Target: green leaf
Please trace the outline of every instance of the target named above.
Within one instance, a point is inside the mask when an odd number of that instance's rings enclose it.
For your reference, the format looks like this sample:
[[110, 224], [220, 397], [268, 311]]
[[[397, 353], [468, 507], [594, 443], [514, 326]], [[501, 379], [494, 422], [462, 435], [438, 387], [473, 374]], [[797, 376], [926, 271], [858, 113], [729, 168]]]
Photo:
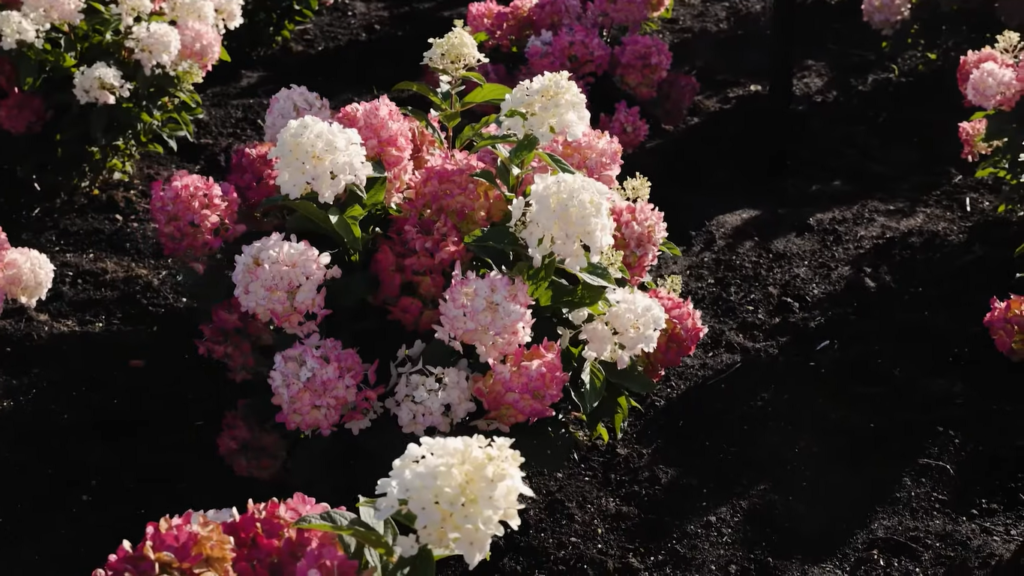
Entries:
[[471, 153], [475, 153], [481, 149], [499, 144], [509, 144], [518, 142], [518, 137], [507, 135], [496, 135], [494, 136], [487, 136], [477, 141], [477, 142], [471, 150]]
[[617, 439], [621, 439], [622, 435], [622, 427], [628, 419], [629, 405], [628, 399], [625, 395], [621, 395], [616, 399], [617, 403], [617, 410], [613, 418], [613, 424]]
[[442, 112], [439, 116], [440, 122], [451, 130], [461, 122], [461, 115], [459, 111], [455, 110], [456, 111], [448, 111]]
[[470, 175], [473, 177], [486, 182], [492, 186], [497, 190], [502, 190], [495, 176], [494, 172], [488, 169], [484, 169], [473, 173]]
[[994, 114], [996, 110], [985, 110], [974, 113], [969, 119], [971, 121], [976, 120]]
[[598, 422], [596, 425], [592, 434], [591, 439], [596, 439], [600, 436], [604, 443], [609, 443], [609, 435], [603, 423]]
[[422, 546], [415, 556], [400, 558], [391, 568], [384, 570], [384, 576], [434, 576], [436, 573], [436, 561], [432, 551], [426, 546]]
[[481, 74], [474, 72], [467, 72], [462, 72], [461, 77], [470, 79], [480, 85], [485, 85], [487, 82], [485, 78]]
[[656, 383], [642, 372], [635, 362], [620, 370], [615, 364], [609, 363], [604, 363], [603, 367], [607, 380], [616, 384], [626, 390], [640, 394], [648, 394], [656, 388]]
[[553, 254], [548, 254], [544, 258], [540, 267], [531, 267], [523, 276], [525, 281], [527, 282], [529, 295], [540, 306], [545, 306], [551, 304], [552, 292], [550, 288], [550, 283], [553, 277], [556, 269], [557, 261]]
[[221, 61], [230, 62], [231, 62], [231, 59], [226, 49], [222, 46], [221, 47], [220, 51], [220, 55], [219, 57]]
[[659, 246], [660, 250], [674, 256], [681, 256], [681, 252], [675, 244], [670, 241], [666, 239]]
[[393, 548], [382, 533], [378, 532], [369, 524], [360, 518], [349, 512], [334, 510], [330, 510], [322, 513], [304, 516], [296, 521], [293, 526], [297, 528], [329, 532], [350, 537], [384, 555], [389, 557], [394, 555]]
[[474, 247], [487, 247], [496, 248], [508, 252], [522, 250], [523, 246], [518, 236], [507, 226], [499, 224], [494, 224], [481, 231], [476, 231], [464, 237], [464, 242], [471, 250]]
[[541, 151], [537, 153], [545, 162], [560, 173], [571, 174], [575, 174], [576, 170], [563, 159], [553, 153]]
[[[351, 241], [339, 228], [335, 226], [336, 215], [331, 215], [311, 202], [304, 200], [285, 200], [280, 203], [291, 208], [315, 224], [321, 231], [329, 236], [342, 245], [349, 246]], [[334, 211], [338, 209], [332, 207], [330, 211]]]
[[587, 283], [581, 283], [576, 286], [571, 286], [561, 283], [550, 283], [552, 293], [550, 305], [556, 307], [574, 310], [581, 308], [588, 308], [602, 301], [607, 288]]
[[405, 81], [393, 86], [392, 91], [404, 90], [416, 92], [429, 98], [435, 104], [443, 110], [447, 107], [436, 90], [424, 83], [418, 82]]
[[346, 245], [352, 253], [357, 254], [361, 251], [361, 231], [358, 223], [365, 214], [365, 210], [358, 204], [353, 204], [343, 212], [337, 207], [332, 206], [329, 210], [327, 214], [332, 226], [344, 240]]
[[575, 273], [579, 277], [581, 281], [595, 286], [599, 286], [607, 288], [615, 288], [617, 287], [609, 270], [603, 264], [591, 262], [586, 267]]
[[1023, 244], [1019, 247], [1018, 247], [1014, 253], [1014, 257], [1018, 257], [1023, 254], [1024, 254], [1024, 244]]
[[377, 207], [383, 205], [385, 197], [387, 182], [386, 177], [368, 179], [368, 183], [372, 182], [369, 189], [366, 192], [366, 196], [364, 201], [367, 211], [371, 211]]
[[605, 390], [605, 374], [600, 364], [589, 360], [585, 360], [580, 371], [578, 383], [569, 387], [574, 399], [579, 406], [583, 414], [589, 414], [600, 402], [604, 396]]
[[497, 115], [493, 114], [487, 116], [475, 123], [466, 126], [457, 137], [455, 142], [455, 146], [460, 149], [468, 142], [480, 134], [482, 130], [492, 124], [496, 120]]
[[527, 134], [513, 147], [509, 153], [509, 158], [512, 165], [522, 168], [529, 163], [535, 150], [539, 145], [539, 140], [534, 134]]
[[462, 103], [471, 105], [482, 104], [492, 104], [497, 105], [505, 101], [505, 96], [511, 93], [511, 89], [503, 85], [494, 83], [484, 83], [462, 98]]

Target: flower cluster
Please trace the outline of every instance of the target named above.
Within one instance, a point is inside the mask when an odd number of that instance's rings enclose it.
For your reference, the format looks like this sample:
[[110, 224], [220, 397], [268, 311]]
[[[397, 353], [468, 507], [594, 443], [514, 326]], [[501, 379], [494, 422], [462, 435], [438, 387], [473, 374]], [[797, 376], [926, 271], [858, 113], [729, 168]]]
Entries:
[[111, 105], [115, 103], [118, 97], [128, 97], [131, 91], [131, 85], [124, 80], [121, 71], [103, 62], [99, 62], [90, 66], [78, 69], [74, 76], [74, 93], [80, 104], [93, 103], [101, 105]]
[[290, 122], [308, 115], [325, 120], [331, 119], [331, 112], [329, 102], [315, 93], [311, 92], [306, 88], [293, 85], [289, 88], [283, 88], [271, 98], [264, 120], [265, 141], [276, 144], [279, 132]]
[[278, 173], [276, 169], [277, 160], [269, 156], [274, 145], [267, 142], [260, 142], [239, 146], [233, 152], [227, 177], [226, 182], [233, 186], [243, 204], [250, 209], [257, 207], [262, 202], [268, 198], [280, 194], [280, 190], [276, 183]]
[[984, 326], [988, 329], [997, 349], [1013, 361], [1024, 360], [1024, 297], [1012, 294], [1007, 301], [1001, 301], [994, 297], [990, 301], [991, 309], [984, 319]]
[[404, 346], [399, 350], [396, 361], [391, 364], [391, 380], [388, 387], [393, 394], [383, 403], [396, 418], [404, 433], [411, 433], [422, 436], [429, 427], [444, 433], [450, 432], [453, 425], [463, 420], [476, 409], [471, 390], [471, 375], [466, 367], [468, 363], [464, 358], [455, 366], [445, 368], [424, 366], [421, 357], [425, 344], [418, 340], [410, 350]]
[[349, 185], [365, 186], [367, 177], [373, 173], [372, 165], [367, 160], [361, 137], [357, 131], [310, 114], [288, 122], [277, 134], [277, 142], [268, 155], [269, 159], [276, 160], [277, 176], [276, 182], [283, 194], [296, 199], [310, 191], [315, 192], [321, 202], [332, 203], [338, 196], [343, 197]]
[[423, 63], [443, 74], [451, 77], [455, 77], [468, 70], [488, 61], [486, 57], [479, 52], [476, 42], [469, 31], [458, 24], [454, 29], [441, 38], [428, 40], [432, 46], [424, 55]]
[[961, 58], [957, 73], [958, 86], [965, 98], [965, 104], [981, 107], [987, 109], [1011, 110], [1019, 99], [1024, 88], [1024, 84], [1018, 81], [1019, 35], [1013, 32], [1008, 31], [998, 37], [999, 41], [995, 47], [986, 47], [979, 51], [970, 51]]
[[204, 338], [195, 341], [200, 355], [222, 362], [228, 368], [228, 377], [237, 382], [253, 378], [256, 364], [254, 348], [272, 345], [272, 333], [265, 323], [242, 311], [238, 298], [232, 298], [214, 306], [211, 313], [211, 322], [199, 326]]
[[526, 50], [527, 68], [531, 75], [567, 70], [581, 89], [594, 82], [597, 76], [607, 72], [613, 51], [599, 35], [598, 29], [576, 25], [568, 25], [553, 34], [549, 32], [531, 38]]
[[587, 342], [583, 354], [587, 359], [615, 362], [620, 369], [625, 367], [637, 356], [643, 352], [655, 352], [661, 332], [666, 326], [667, 316], [665, 310], [658, 300], [647, 293], [631, 288], [614, 288], [609, 290], [606, 296], [610, 304], [609, 309], [602, 315], [597, 316], [582, 326], [579, 336]]
[[570, 79], [568, 71], [545, 72], [516, 86], [501, 105], [501, 113], [506, 114], [511, 110], [517, 110], [522, 116], [505, 116], [501, 126], [508, 131], [521, 136], [532, 133], [544, 145], [560, 134], [570, 140], [578, 139], [589, 126], [590, 114], [586, 107], [586, 99], [580, 88]]
[[[298, 242], [293, 235], [291, 241], [286, 240], [282, 234], [276, 232], [242, 248], [242, 253], [235, 257], [236, 266], [232, 276], [235, 287], [234, 293], [243, 311], [253, 314], [263, 322], [271, 321], [291, 334], [307, 335], [316, 331], [319, 321], [331, 311], [324, 309], [325, 290], [317, 290], [326, 279], [341, 277], [340, 268], [329, 268], [330, 254], [320, 252], [306, 241]], [[307, 315], [313, 315], [315, 319], [307, 320]]]
[[624, 153], [634, 150], [647, 139], [649, 131], [649, 126], [642, 118], [639, 107], [630, 107], [624, 100], [616, 104], [614, 115], [610, 117], [604, 114], [600, 114], [599, 123], [600, 129], [614, 136], [620, 144]]
[[891, 34], [899, 23], [909, 18], [912, 0], [863, 0], [862, 7], [864, 21], [884, 34]]
[[[376, 362], [372, 365], [363, 364], [356, 350], [344, 348], [341, 342], [330, 338], [321, 340], [317, 333], [309, 338], [276, 355], [268, 380], [274, 395], [272, 403], [282, 408], [276, 419], [289, 429], [311, 434], [318, 431], [327, 437], [340, 421], [355, 435], [383, 410], [376, 396], [384, 390], [372, 387], [376, 380]], [[368, 380], [369, 386], [363, 386], [364, 377]]]
[[[334, 576], [360, 576], [359, 561], [344, 557], [337, 536], [332, 533], [298, 529], [291, 525], [301, 516], [328, 511], [330, 506], [296, 492], [292, 497], [282, 502], [276, 499], [257, 504], [250, 500], [245, 514], [239, 514], [235, 509], [201, 512], [188, 511], [179, 516], [167, 516], [147, 524], [144, 539], [133, 547], [127, 540], [109, 557], [104, 567], [93, 571], [92, 576], [132, 576], [146, 574], [214, 574], [222, 576], [269, 574], [330, 574]], [[330, 570], [316, 571], [329, 566]]]
[[247, 408], [248, 400], [240, 400], [237, 409], [226, 413], [222, 423], [222, 430], [217, 439], [218, 452], [238, 476], [268, 480], [278, 472], [285, 461], [287, 450], [286, 441], [275, 431], [266, 429], [260, 426], [248, 412]]
[[640, 101], [650, 100], [656, 97], [660, 83], [668, 76], [672, 61], [672, 54], [667, 44], [659, 38], [653, 36], [629, 35], [622, 39], [620, 44], [616, 47], [613, 54], [614, 64], [614, 78], [621, 87]]
[[545, 338], [541, 343], [526, 347], [520, 347], [501, 362], [491, 362], [491, 370], [486, 376], [474, 378], [473, 395], [480, 399], [487, 412], [477, 424], [484, 429], [499, 429], [507, 433], [511, 425], [553, 416], [555, 411], [550, 406], [561, 399], [563, 389], [570, 379], [563, 369], [560, 350], [556, 342], [549, 342]]
[[531, 34], [534, 22], [533, 15], [534, 8], [546, 0], [514, 0], [507, 6], [500, 5], [494, 0], [486, 0], [482, 2], [471, 2], [467, 9], [467, 26], [472, 33], [482, 32], [486, 33], [488, 38], [483, 45], [488, 48], [497, 47], [508, 50], [515, 46], [522, 46]]
[[217, 183], [211, 178], [206, 178], [183, 171], [176, 171], [166, 183], [158, 180], [151, 184], [151, 195], [150, 208], [157, 235], [165, 255], [180, 258], [192, 264], [202, 273], [202, 260], [219, 249], [223, 243], [236, 239], [246, 228], [236, 223], [239, 201], [233, 185], [225, 183]]
[[382, 495], [376, 502], [377, 517], [382, 520], [400, 509], [415, 514], [415, 545], [410, 552], [415, 553], [417, 547], [427, 546], [436, 554], [461, 554], [471, 569], [487, 556], [492, 537], [504, 535], [504, 525], [517, 530], [520, 522], [518, 511], [523, 508], [518, 496], [534, 496], [525, 482], [521, 466], [524, 461], [519, 452], [511, 448], [512, 440], [507, 438], [488, 439], [478, 435], [441, 438], [422, 437], [418, 444], [409, 444], [404, 454], [396, 460], [389, 477], [379, 480], [376, 492]]
[[615, 223], [614, 248], [623, 253], [622, 263], [629, 273], [630, 284], [635, 285], [646, 278], [649, 268], [657, 261], [660, 245], [667, 237], [667, 226], [664, 222], [664, 215], [652, 203], [645, 201], [629, 201], [618, 197], [612, 204], [611, 213]]
[[665, 288], [657, 288], [648, 292], [649, 296], [656, 300], [664, 309], [666, 316], [666, 326], [659, 335], [657, 346], [653, 352], [643, 352], [642, 363], [645, 373], [656, 382], [663, 376], [665, 369], [679, 366], [683, 358], [692, 354], [695, 350], [697, 345], [707, 332], [707, 328], [702, 324], [700, 311], [694, 308], [690, 299], [681, 299], [676, 292]]
[[4, 96], [0, 100], [0, 129], [15, 135], [32, 134], [40, 130], [49, 113], [42, 98], [36, 92], [27, 92], [19, 88], [17, 72], [14, 65], [8, 58], [0, 56], [0, 91]]
[[985, 142], [985, 137], [989, 121], [985, 118], [979, 118], [977, 119], [963, 122], [958, 125], [959, 131], [959, 137], [963, 146], [961, 157], [973, 162], [978, 161], [982, 155], [986, 155], [991, 154], [994, 149], [1004, 143], [1003, 139], [999, 141]]
[[345, 127], [353, 129], [359, 133], [366, 151], [366, 157], [371, 160], [379, 160], [383, 165], [387, 173], [387, 195], [385, 202], [390, 205], [397, 203], [410, 183], [414, 173], [413, 156], [413, 135], [418, 123], [402, 114], [400, 109], [386, 96], [382, 96], [376, 100], [363, 103], [353, 103], [341, 109], [334, 117], [335, 122]]
[[30, 309], [34, 308], [39, 300], [44, 300], [52, 285], [55, 268], [47, 256], [39, 251], [30, 248], [12, 247], [5, 233], [0, 228], [0, 313], [2, 313], [5, 299], [18, 302]]

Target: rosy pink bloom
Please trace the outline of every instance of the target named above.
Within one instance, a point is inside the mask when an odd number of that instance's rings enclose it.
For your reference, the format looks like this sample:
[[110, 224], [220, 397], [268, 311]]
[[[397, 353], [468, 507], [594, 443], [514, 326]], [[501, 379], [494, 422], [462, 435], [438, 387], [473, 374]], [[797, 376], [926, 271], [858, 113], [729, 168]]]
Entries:
[[0, 129], [5, 130], [15, 135], [29, 134], [38, 132], [47, 117], [47, 111], [44, 101], [36, 93], [28, 93], [15, 88], [8, 91], [8, 96], [0, 101]]
[[620, 144], [624, 154], [633, 151], [646, 140], [649, 132], [649, 127], [647, 123], [641, 116], [640, 107], [630, 107], [626, 101], [620, 101], [615, 108], [615, 112], [610, 118], [602, 113], [599, 119], [599, 128], [616, 137]]
[[638, 31], [642, 23], [651, 18], [651, 0], [594, 0], [589, 9], [589, 15], [603, 26], [608, 28], [624, 26], [632, 32]]
[[666, 327], [661, 331], [657, 347], [653, 353], [643, 352], [641, 363], [646, 374], [656, 382], [662, 377], [665, 369], [680, 366], [682, 358], [693, 353], [697, 345], [706, 333], [708, 328], [701, 323], [701, 312], [693, 308], [690, 298], [685, 300], [664, 289], [658, 288], [649, 291], [648, 295], [658, 301], [664, 309], [667, 316]]
[[986, 47], [979, 51], [968, 51], [967, 55], [961, 57], [957, 72], [957, 81], [960, 89], [965, 98], [965, 106], [969, 107], [973, 105], [968, 96], [968, 84], [973, 74], [981, 65], [989, 62], [994, 63], [1003, 68], [1013, 68], [1014, 64], [1013, 60], [1007, 56], [989, 47]]
[[696, 79], [690, 75], [678, 71], [672, 72], [659, 84], [656, 108], [657, 114], [664, 125], [671, 126], [680, 126], [686, 118], [689, 110], [699, 92], [700, 86]]
[[651, 17], [657, 17], [667, 10], [672, 0], [647, 0], [648, 9]]
[[367, 390], [374, 396], [383, 392], [383, 388], [375, 390], [363, 384], [364, 376], [372, 387], [376, 380], [375, 365], [363, 364], [357, 352], [343, 347], [341, 342], [330, 338], [322, 340], [316, 334], [275, 355], [274, 369], [270, 372], [269, 382], [274, 395], [271, 401], [282, 409], [276, 418], [290, 430], [298, 430], [311, 434], [318, 431], [325, 436], [329, 435], [346, 414], [353, 411], [357, 416], [347, 419], [345, 427], [350, 428], [354, 434], [380, 412], [381, 404], [360, 402], [369, 396]]
[[899, 22], [909, 18], [912, 0], [864, 0], [862, 4], [863, 20], [884, 34], [891, 34]]
[[411, 126], [399, 108], [385, 95], [373, 101], [351, 104], [343, 108], [335, 115], [334, 120], [343, 126], [357, 130], [363, 142], [369, 160], [381, 160], [387, 173], [387, 192], [385, 200], [386, 204], [394, 204], [408, 185], [413, 169], [411, 160], [413, 145]]
[[632, 34], [623, 38], [620, 45], [615, 48], [613, 54], [613, 73], [616, 81], [622, 88], [642, 102], [656, 97], [658, 86], [667, 76], [672, 62], [672, 54], [668, 45], [658, 37]]
[[565, 70], [570, 72], [574, 81], [584, 90], [589, 84], [594, 82], [595, 78], [608, 70], [612, 50], [601, 37], [598, 29], [575, 25], [567, 25], [553, 34], [549, 42], [537, 41], [537, 35], [528, 44], [526, 51], [528, 74], [532, 76], [548, 71], [553, 72]]
[[984, 140], [988, 124], [987, 118], [979, 118], [971, 121], [962, 122], [958, 125], [959, 129], [959, 137], [963, 146], [962, 157], [972, 162], [978, 161], [981, 155], [989, 154], [1003, 142], [985, 142]]
[[211, 313], [212, 321], [199, 327], [203, 334], [203, 339], [195, 341], [200, 355], [223, 362], [228, 368], [228, 377], [237, 382], [241, 382], [252, 378], [255, 367], [254, 347], [272, 345], [272, 333], [266, 324], [242, 311], [237, 298], [232, 298], [214, 306]]
[[256, 142], [238, 146], [233, 153], [226, 181], [235, 187], [237, 193], [248, 208], [254, 209], [267, 198], [280, 194], [280, 190], [276, 183], [277, 173], [275, 167], [278, 160], [267, 157], [274, 144], [266, 142]]
[[223, 420], [221, 432], [217, 439], [218, 452], [231, 467], [238, 476], [249, 477], [266, 480], [272, 478], [280, 469], [286, 457], [287, 445], [284, 439], [275, 431], [262, 428], [248, 413], [245, 406], [248, 401], [242, 399], [238, 404], [238, 410], [227, 412]]
[[581, 0], [538, 0], [531, 10], [535, 31], [547, 30], [553, 32], [560, 30], [563, 26], [580, 22], [583, 16]]
[[1024, 360], [1024, 297], [1012, 294], [1009, 300], [1001, 301], [994, 297], [990, 301], [991, 309], [985, 317], [983, 323], [988, 329], [997, 349], [1013, 361]]
[[4, 252], [10, 249], [11, 245], [8, 239], [8, 236], [3, 231], [0, 227], [0, 253]]
[[513, 0], [509, 6], [498, 5], [494, 0], [487, 0], [483, 2], [473, 2], [468, 5], [466, 24], [473, 32], [486, 32], [489, 39], [483, 43], [483, 47], [489, 49], [497, 46], [506, 52], [514, 46], [521, 47], [528, 38], [533, 29], [533, 24], [531, 10], [538, 0]]
[[439, 306], [440, 314], [440, 324], [435, 337], [462, 351], [462, 344], [474, 345], [481, 361], [492, 361], [514, 353], [516, 349], [526, 344], [531, 339], [533, 319], [530, 307], [534, 303], [528, 294], [528, 285], [519, 278], [514, 279], [494, 271], [487, 275], [479, 276], [471, 272], [463, 276], [458, 262], [452, 277], [452, 283], [445, 292]]
[[495, 45], [493, 39], [496, 32], [496, 24], [495, 20], [498, 14], [509, 9], [497, 3], [496, 0], [485, 0], [478, 2], [470, 2], [467, 7], [466, 27], [470, 29], [473, 33], [484, 32], [491, 38], [488, 41], [491, 45]]
[[164, 517], [158, 522], [147, 523], [144, 540], [133, 548], [126, 540], [109, 558], [104, 568], [95, 570], [92, 576], [146, 576], [158, 574], [231, 574], [236, 551], [233, 541], [224, 531], [228, 524], [211, 520], [201, 513], [189, 511], [180, 516]]
[[656, 263], [661, 243], [667, 238], [667, 226], [664, 222], [664, 215], [650, 202], [632, 202], [620, 200], [612, 203], [612, 215], [616, 225], [614, 236], [615, 240], [614, 248], [623, 252], [623, 264], [629, 272], [629, 283], [635, 286], [645, 278], [650, 267]]
[[488, 412], [479, 424], [486, 428], [497, 428], [507, 433], [511, 425], [528, 421], [533, 422], [540, 418], [554, 416], [554, 411], [550, 406], [561, 398], [563, 389], [569, 378], [562, 368], [561, 353], [557, 343], [544, 339], [542, 343], [525, 348], [520, 346], [502, 362], [491, 362], [491, 371], [485, 376], [476, 376], [473, 394], [479, 398]]
[[296, 566], [296, 575], [339, 576], [359, 576], [360, 572], [358, 561], [348, 559], [338, 547], [318, 546], [307, 550], [303, 557]]
[[1017, 78], [1017, 69], [1012, 66], [1008, 67], [994, 62], [984, 62], [971, 75], [966, 87], [967, 98], [971, 103], [988, 110], [998, 109], [1011, 111], [1021, 96], [1021, 86]]
[[157, 228], [156, 232], [165, 255], [180, 258], [202, 271], [202, 260], [220, 248], [224, 242], [233, 240], [245, 230], [244, 226], [236, 223], [239, 200], [233, 186], [225, 183], [217, 184], [213, 179], [191, 174], [186, 171], [176, 171], [167, 182], [158, 180], [151, 184], [151, 217]]
[[570, 141], [563, 136], [557, 136], [548, 144], [543, 147], [544, 151], [553, 153], [560, 157], [576, 170], [604, 184], [610, 188], [614, 187], [621, 169], [623, 149], [617, 137], [605, 131], [588, 128], [583, 133], [583, 137]]
[[181, 61], [194, 62], [203, 73], [210, 71], [220, 58], [222, 36], [211, 26], [199, 22], [189, 21], [188, 22], [178, 23], [176, 27], [180, 37], [181, 48], [177, 58]]

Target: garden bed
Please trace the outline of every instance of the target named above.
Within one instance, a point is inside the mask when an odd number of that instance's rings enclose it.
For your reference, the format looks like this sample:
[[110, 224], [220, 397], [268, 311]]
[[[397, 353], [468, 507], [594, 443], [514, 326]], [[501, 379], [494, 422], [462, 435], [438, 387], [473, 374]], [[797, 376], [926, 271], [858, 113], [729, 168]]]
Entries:
[[[857, 574], [974, 573], [1007, 561], [1024, 539], [1024, 390], [1013, 381], [1022, 372], [995, 351], [981, 322], [991, 295], [1005, 293], [1015, 273], [1012, 250], [1024, 237], [1021, 225], [995, 213], [999, 186], [971, 180], [971, 167], [960, 161], [955, 125], [964, 113], [954, 77], [957, 56], [998, 25], [969, 14], [929, 16], [934, 33], [926, 48], [882, 52], [880, 37], [860, 21], [859, 2], [814, 1], [797, 7], [795, 104], [781, 133], [766, 89], [771, 67], [768, 13], [760, 0], [677, 2], [674, 19], [663, 27], [679, 63], [691, 67], [703, 86], [691, 119], [674, 133], [661, 130], [627, 160], [623, 175], [641, 172], [654, 182], [652, 201], [662, 208], [683, 257], [661, 259], [664, 272], [679, 274], [711, 330], [698, 348], [643, 405], [621, 442], [579, 445], [561, 469], [527, 471], [537, 498], [528, 502], [522, 527], [495, 542], [491, 557], [474, 574]], [[144, 522], [189, 509], [218, 508], [302, 491], [334, 505], [352, 505], [355, 494], [370, 495], [397, 451], [320, 453], [304, 461], [324, 462], [273, 484], [235, 477], [216, 452], [223, 411], [233, 408], [241, 386], [224, 380], [222, 368], [198, 356], [193, 342], [203, 313], [187, 296], [184, 273], [161, 255], [150, 229], [145, 182], [179, 168], [220, 174], [232, 145], [258, 137], [267, 99], [283, 85], [304, 85], [340, 105], [374, 96], [421, 72], [412, 57], [464, 15], [464, 1], [337, 1], [291, 44], [243, 66], [219, 65], [200, 86], [207, 116], [196, 125], [197, 139], [174, 156], [145, 158], [134, 183], [96, 195], [60, 200], [30, 189], [6, 190], [0, 200], [4, 230], [21, 245], [47, 251], [58, 269], [53, 290], [35, 313], [11, 306], [0, 320], [0, 448], [8, 489], [0, 520], [7, 565], [63, 574], [88, 573], [125, 537], [135, 540]], [[785, 189], [770, 187], [766, 159], [775, 146], [792, 151]], [[466, 570], [458, 559], [440, 563], [445, 575]]]

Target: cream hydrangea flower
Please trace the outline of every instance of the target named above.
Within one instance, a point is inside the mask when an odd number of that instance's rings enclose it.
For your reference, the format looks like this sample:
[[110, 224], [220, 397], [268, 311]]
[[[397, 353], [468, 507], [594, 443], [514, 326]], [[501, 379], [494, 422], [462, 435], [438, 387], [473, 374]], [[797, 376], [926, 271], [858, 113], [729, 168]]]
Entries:
[[634, 288], [614, 288], [607, 291], [606, 296], [610, 304], [606, 313], [583, 325], [579, 336], [587, 342], [582, 355], [588, 359], [615, 362], [620, 369], [625, 368], [633, 358], [642, 352], [653, 352], [657, 347], [660, 332], [665, 328], [667, 319], [665, 311], [659, 302], [645, 293]]
[[343, 196], [348, 185], [353, 184], [364, 186], [373, 169], [366, 157], [366, 152], [358, 131], [312, 116], [306, 116], [289, 122], [278, 134], [277, 143], [268, 154], [268, 158], [277, 160], [278, 177], [276, 181], [283, 194], [296, 199], [311, 190], [317, 193], [320, 202], [331, 203], [339, 196]]
[[479, 50], [476, 42], [470, 32], [462, 26], [462, 21], [456, 21], [455, 26], [451, 31], [441, 38], [430, 39], [431, 48], [424, 53], [424, 59], [422, 63], [442, 72], [443, 74], [455, 77], [466, 71], [489, 61]]
[[18, 42], [24, 42], [38, 46], [42, 46], [42, 39], [38, 36], [41, 29], [49, 26], [41, 27], [18, 11], [14, 10], [0, 11], [0, 48], [7, 50], [16, 50]]
[[161, 66], [166, 69], [170, 69], [175, 61], [181, 48], [181, 42], [179, 34], [175, 27], [164, 22], [143, 22], [132, 27], [129, 37], [125, 42], [125, 46], [133, 51], [133, 58], [139, 61], [143, 67], [145, 74], [150, 75], [154, 66]]
[[126, 97], [130, 95], [131, 85], [123, 79], [121, 71], [103, 62], [97, 63], [80, 69], [75, 72], [73, 84], [73, 92], [80, 103], [95, 103], [101, 105], [115, 104], [118, 97]]
[[[557, 135], [564, 135], [569, 142], [581, 138], [586, 130], [590, 128], [590, 113], [587, 108], [587, 102], [584, 94], [566, 71], [546, 72], [519, 83], [505, 99], [501, 106], [501, 124], [504, 129], [520, 136], [534, 134], [542, 145], [548, 143]], [[509, 115], [514, 110], [526, 118], [515, 115]]]
[[6, 294], [7, 299], [17, 301], [29, 308], [34, 308], [39, 300], [44, 300], [53, 283], [55, 268], [46, 255], [34, 249], [28, 248], [11, 248], [0, 252], [0, 294]]

